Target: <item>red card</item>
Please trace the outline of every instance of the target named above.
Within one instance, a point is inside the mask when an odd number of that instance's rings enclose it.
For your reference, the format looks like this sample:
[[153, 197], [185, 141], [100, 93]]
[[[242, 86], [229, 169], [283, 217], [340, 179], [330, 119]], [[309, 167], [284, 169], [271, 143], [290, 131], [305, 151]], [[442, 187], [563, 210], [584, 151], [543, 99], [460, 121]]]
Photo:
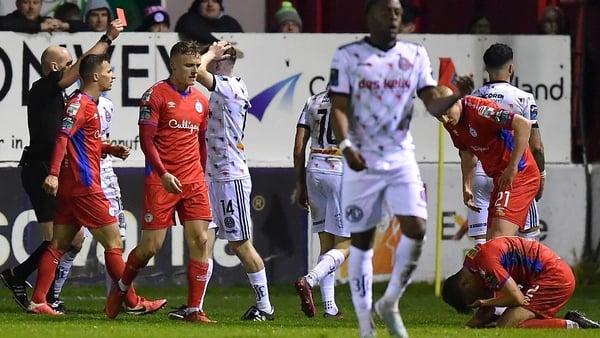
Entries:
[[124, 9], [122, 8], [116, 8], [117, 18], [122, 22], [123, 26], [127, 26], [127, 23]]

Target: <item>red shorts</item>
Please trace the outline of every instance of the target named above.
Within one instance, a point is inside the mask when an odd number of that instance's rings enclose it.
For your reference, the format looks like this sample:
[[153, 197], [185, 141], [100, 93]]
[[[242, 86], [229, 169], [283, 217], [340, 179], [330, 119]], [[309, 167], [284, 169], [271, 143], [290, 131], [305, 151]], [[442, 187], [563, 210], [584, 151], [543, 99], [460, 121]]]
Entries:
[[488, 215], [488, 227], [491, 226], [493, 218], [497, 218], [504, 219], [518, 225], [520, 230], [524, 232], [524, 228], [530, 207], [534, 200], [540, 186], [540, 176], [537, 166], [533, 165], [529, 165], [522, 171], [517, 173], [512, 182], [512, 190], [508, 191], [499, 191], [498, 186], [498, 178], [494, 178], [494, 188], [490, 197], [490, 203]]
[[145, 184], [144, 189], [143, 216], [142, 230], [157, 230], [167, 228], [176, 224], [175, 219], [175, 211], [177, 211], [179, 219], [182, 223], [186, 221], [197, 220], [201, 220], [212, 221], [212, 213], [208, 193], [208, 188], [206, 182], [182, 184], [182, 193], [176, 194], [167, 192], [162, 185], [153, 185]]
[[54, 218], [54, 224], [70, 225], [85, 226], [89, 228], [99, 228], [108, 225], [117, 223], [115, 215], [111, 213], [110, 203], [103, 192], [82, 196], [57, 196], [57, 206]]
[[568, 301], [571, 297], [575, 289], [575, 278], [570, 266], [562, 260], [558, 260], [554, 265], [549, 267], [529, 286], [522, 289], [523, 294], [529, 298], [529, 305], [523, 307], [536, 314], [537, 318], [545, 319], [546, 318], [553, 318], [558, 312]]

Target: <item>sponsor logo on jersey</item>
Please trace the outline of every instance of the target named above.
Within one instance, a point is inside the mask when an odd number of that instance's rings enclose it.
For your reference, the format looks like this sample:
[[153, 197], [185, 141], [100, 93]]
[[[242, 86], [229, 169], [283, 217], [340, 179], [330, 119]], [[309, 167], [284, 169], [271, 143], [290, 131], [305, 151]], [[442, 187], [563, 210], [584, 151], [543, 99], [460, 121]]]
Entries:
[[472, 146], [470, 147], [473, 151], [478, 152], [485, 152], [490, 148], [486, 147]]
[[187, 120], [183, 120], [180, 122], [175, 119], [171, 119], [169, 122], [169, 127], [175, 129], [185, 129], [190, 130], [190, 133], [194, 133], [194, 132], [199, 130], [199, 125], [193, 123]]
[[167, 108], [172, 109], [176, 107], [176, 106], [175, 102], [171, 101], [167, 102]]

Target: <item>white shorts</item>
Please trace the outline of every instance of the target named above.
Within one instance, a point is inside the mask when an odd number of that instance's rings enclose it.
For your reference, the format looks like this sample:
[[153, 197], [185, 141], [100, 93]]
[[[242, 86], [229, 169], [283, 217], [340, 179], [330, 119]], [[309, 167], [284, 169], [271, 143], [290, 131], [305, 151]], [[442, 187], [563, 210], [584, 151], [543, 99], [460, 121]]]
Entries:
[[493, 188], [493, 179], [487, 176], [488, 175], [476, 173], [474, 177], [472, 188], [472, 192], [474, 196], [474, 202], [475, 206], [481, 208], [480, 212], [478, 212], [468, 209], [467, 215], [468, 229], [467, 235], [470, 237], [481, 236], [485, 236], [487, 232], [487, 221], [490, 198]]
[[247, 240], [252, 238], [252, 226], [250, 204], [250, 196], [252, 185], [250, 177], [231, 181], [208, 181], [209, 192], [210, 200], [214, 218], [213, 220], [218, 226], [217, 234], [219, 239], [224, 239], [228, 241], [238, 241]]
[[383, 214], [383, 202], [387, 204], [390, 215], [411, 216], [427, 219], [427, 207], [425, 190], [416, 161], [410, 162], [399, 168], [387, 170], [376, 170], [368, 169], [358, 172], [354, 171], [346, 166], [344, 170], [342, 188], [342, 205], [344, 229], [352, 233], [362, 232], [373, 229], [380, 221]]
[[121, 197], [121, 193], [117, 175], [113, 171], [112, 166], [107, 168], [101, 168], [101, 186], [105, 195], [109, 201], [110, 205], [110, 210], [111, 214], [114, 214], [117, 219], [119, 227], [121, 238], [125, 240], [126, 228], [126, 224], [123, 206]]
[[[481, 209], [479, 213], [469, 209], [467, 213], [468, 230], [467, 235], [470, 237], [481, 236], [485, 236], [487, 232], [488, 210], [490, 203], [490, 198], [493, 187], [493, 179], [485, 175], [480, 174], [476, 174], [474, 179], [472, 188], [475, 201], [475, 205]], [[528, 215], [523, 230], [526, 232], [539, 226], [539, 217], [537, 203], [534, 199], [529, 209]]]
[[342, 178], [341, 173], [332, 173], [307, 171], [306, 176], [306, 181], [311, 220], [312, 220], [312, 233], [325, 232], [336, 236], [345, 237], [350, 237], [350, 233], [343, 228], [341, 216], [341, 188]]

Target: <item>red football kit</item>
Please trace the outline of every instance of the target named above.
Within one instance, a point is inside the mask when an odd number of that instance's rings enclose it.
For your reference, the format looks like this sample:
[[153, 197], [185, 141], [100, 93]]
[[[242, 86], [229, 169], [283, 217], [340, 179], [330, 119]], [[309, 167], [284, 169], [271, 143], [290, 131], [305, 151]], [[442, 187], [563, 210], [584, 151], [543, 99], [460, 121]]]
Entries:
[[522, 286], [521, 290], [528, 300], [530, 304], [523, 307], [533, 312], [540, 318], [552, 318], [571, 297], [575, 288], [575, 278], [569, 265], [560, 258], [549, 248], [537, 241], [514, 236], [493, 238], [483, 244], [479, 244], [468, 252], [464, 261], [464, 267], [481, 278], [485, 286], [493, 290], [501, 290], [508, 278], [512, 278], [517, 284]]
[[[203, 166], [206, 160], [206, 142], [204, 137], [208, 121], [208, 100], [199, 90], [192, 86], [180, 93], [167, 79], [157, 83], [145, 92], [141, 101], [139, 116], [140, 136], [142, 149], [146, 157], [146, 174], [144, 192], [144, 214], [143, 229], [161, 229], [174, 225], [174, 212], [176, 208], [181, 221], [194, 220], [211, 220], [212, 216]], [[162, 185], [160, 177], [167, 172], [175, 176], [182, 184], [182, 194], [174, 194], [167, 192]]]
[[512, 191], [498, 191], [498, 180], [508, 164], [514, 145], [514, 136], [512, 130], [512, 123], [515, 113], [503, 109], [493, 101], [473, 96], [467, 96], [461, 99], [462, 113], [459, 121], [456, 125], [444, 124], [456, 148], [469, 151], [478, 157], [486, 174], [494, 180], [494, 189], [491, 195], [488, 215], [488, 226], [492, 224], [491, 218], [502, 218], [518, 225], [522, 229], [525, 223], [529, 208], [539, 190], [540, 182], [539, 169], [528, 146], [518, 164], [518, 171], [512, 182]]
[[100, 181], [100, 161], [103, 149], [100, 130], [101, 126], [96, 104], [93, 98], [82, 92], [76, 91], [69, 99], [64, 111], [60, 129], [56, 141], [50, 164], [50, 174], [58, 176], [57, 207], [54, 223], [61, 224], [85, 225], [92, 228], [111, 224], [116, 222], [116, 218], [109, 213], [110, 205], [103, 192]]

